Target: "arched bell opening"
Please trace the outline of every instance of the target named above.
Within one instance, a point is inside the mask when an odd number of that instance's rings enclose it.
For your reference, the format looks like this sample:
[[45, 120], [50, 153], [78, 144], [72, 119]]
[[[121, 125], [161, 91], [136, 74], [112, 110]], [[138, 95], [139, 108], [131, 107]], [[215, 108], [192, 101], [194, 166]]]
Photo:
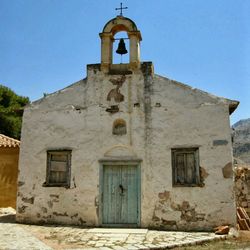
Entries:
[[113, 60], [112, 59], [112, 64], [127, 64], [129, 63], [130, 53], [130, 49], [129, 51], [130, 45], [130, 41], [126, 31], [122, 31], [121, 32], [117, 32], [114, 37], [112, 56]]
[[114, 36], [119, 32], [126, 31], [124, 32], [129, 32], [129, 28], [125, 25], [123, 24], [116, 24], [118, 25], [114, 25], [111, 29], [112, 30], [110, 30], [113, 36]]
[[[133, 21], [125, 17], [121, 16], [117, 16], [117, 17], [111, 20], [105, 25], [102, 33], [100, 33], [101, 41], [101, 69], [107, 73], [111, 68], [116, 69], [120, 68], [123, 69], [127, 68], [130, 69], [140, 68], [140, 41], [142, 40], [140, 32]], [[120, 60], [116, 60], [119, 58], [114, 54], [117, 49], [116, 40], [118, 36], [119, 38], [119, 33], [127, 33], [127, 39], [124, 39], [126, 50], [128, 51], [128, 56], [127, 65], [122, 60], [122, 65]], [[125, 66], [125, 67], [115, 67], [120, 65]], [[126, 45], [126, 40], [130, 41]], [[121, 42], [120, 38], [118, 41]]]

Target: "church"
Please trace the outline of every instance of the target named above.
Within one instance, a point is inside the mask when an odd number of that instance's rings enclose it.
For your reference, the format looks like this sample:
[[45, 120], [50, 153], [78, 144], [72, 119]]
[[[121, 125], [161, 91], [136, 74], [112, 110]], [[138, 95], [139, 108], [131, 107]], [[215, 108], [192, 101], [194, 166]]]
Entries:
[[[140, 62], [140, 46], [142, 36], [136, 24], [121, 14], [106, 23], [100, 35], [101, 45], [101, 63], [87, 65], [87, 77], [28, 105], [24, 110], [20, 152], [16, 220], [21, 223], [38, 223], [68, 224], [97, 227], [153, 228], [167, 230], [210, 230], [217, 225], [235, 225], [236, 221], [233, 177], [231, 133], [229, 117], [239, 105], [238, 101], [222, 98], [156, 74], [152, 62]], [[115, 35], [120, 32], [126, 32], [128, 38], [120, 39], [117, 51], [120, 55], [129, 53], [129, 63], [113, 63], [113, 47]], [[126, 49], [125, 41], [130, 45]]]

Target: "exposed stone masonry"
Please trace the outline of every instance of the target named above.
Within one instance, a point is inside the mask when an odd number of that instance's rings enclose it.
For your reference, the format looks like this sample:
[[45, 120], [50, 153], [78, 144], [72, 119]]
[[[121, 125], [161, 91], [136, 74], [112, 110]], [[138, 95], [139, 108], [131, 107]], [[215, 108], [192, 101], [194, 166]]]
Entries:
[[242, 207], [245, 209], [249, 216], [250, 216], [250, 166], [239, 166], [235, 168], [235, 190], [236, 200], [236, 204], [238, 207]]

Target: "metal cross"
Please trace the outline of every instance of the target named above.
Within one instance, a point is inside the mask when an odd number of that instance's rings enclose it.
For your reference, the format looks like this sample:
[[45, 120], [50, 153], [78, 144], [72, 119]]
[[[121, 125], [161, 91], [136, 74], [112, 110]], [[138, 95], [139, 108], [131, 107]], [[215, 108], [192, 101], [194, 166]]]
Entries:
[[124, 9], [128, 9], [128, 7], [122, 7], [122, 3], [120, 3], [120, 8], [115, 8], [115, 10], [120, 10], [120, 16], [123, 16], [122, 10]]

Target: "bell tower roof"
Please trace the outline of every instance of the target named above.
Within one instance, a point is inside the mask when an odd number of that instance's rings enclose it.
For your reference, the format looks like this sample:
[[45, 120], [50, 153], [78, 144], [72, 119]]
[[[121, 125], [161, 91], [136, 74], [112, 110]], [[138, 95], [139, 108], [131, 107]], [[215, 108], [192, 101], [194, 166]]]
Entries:
[[130, 32], [138, 32], [138, 36], [140, 41], [142, 40], [141, 34], [136, 25], [135, 22], [128, 18], [120, 15], [108, 21], [105, 25], [103, 29], [102, 33], [112, 33], [113, 37], [117, 32], [123, 31]]

